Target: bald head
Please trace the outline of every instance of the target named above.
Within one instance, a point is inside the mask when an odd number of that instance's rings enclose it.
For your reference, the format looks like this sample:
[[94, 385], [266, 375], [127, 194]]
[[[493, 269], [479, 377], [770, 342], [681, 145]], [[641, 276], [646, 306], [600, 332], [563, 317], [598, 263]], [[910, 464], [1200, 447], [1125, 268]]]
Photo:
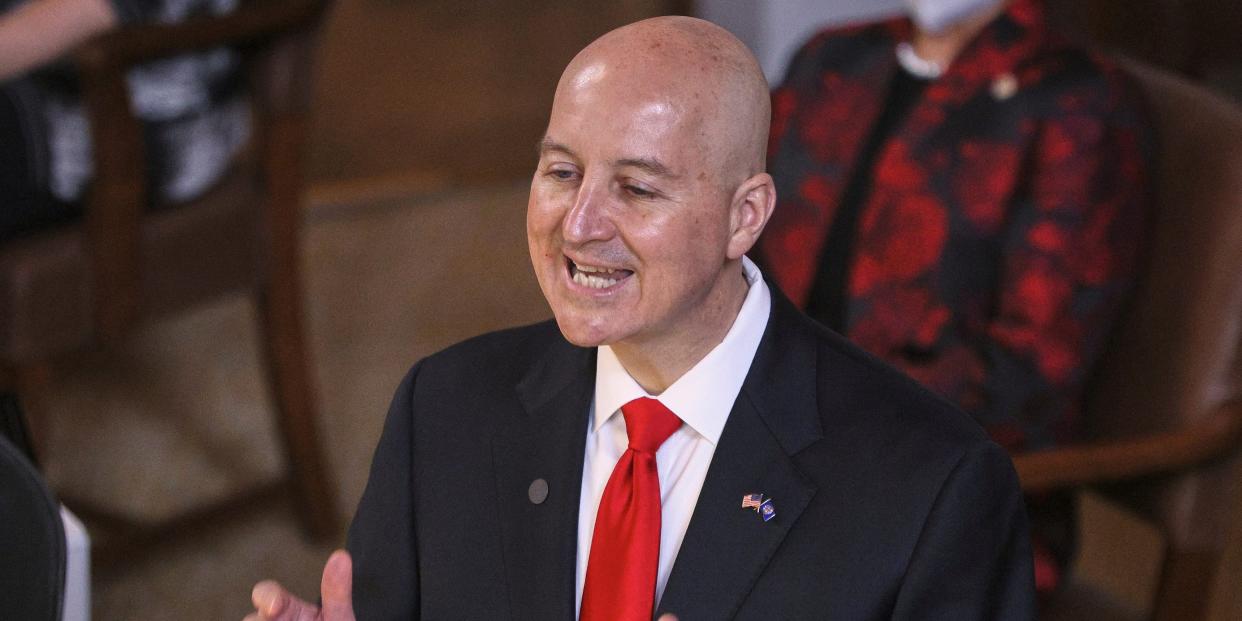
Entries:
[[641, 21], [606, 34], [575, 56], [559, 82], [532, 183], [527, 214], [527, 230], [532, 266], [564, 337], [580, 346], [610, 345], [629, 374], [649, 392], [658, 394], [724, 338], [750, 289], [743, 267], [744, 254], [753, 246], [775, 206], [775, 191], [771, 177], [763, 169], [769, 114], [769, 91], [754, 57], [736, 38], [717, 26], [691, 18], [669, 17]]
[[647, 106], [663, 105], [691, 130], [690, 134], [725, 185], [736, 184], [765, 169], [766, 140], [770, 121], [769, 87], [753, 54], [732, 34], [715, 24], [691, 17], [669, 16], [648, 19], [613, 30], [587, 46], [570, 62], [557, 86], [555, 107], [566, 99], [590, 96], [615, 98], [618, 107], [641, 99]]

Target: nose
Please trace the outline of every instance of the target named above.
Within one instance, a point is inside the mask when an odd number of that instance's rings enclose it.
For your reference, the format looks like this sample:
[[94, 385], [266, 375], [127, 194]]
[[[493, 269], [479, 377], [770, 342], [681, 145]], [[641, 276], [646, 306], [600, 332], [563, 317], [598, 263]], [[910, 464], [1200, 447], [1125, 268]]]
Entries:
[[574, 202], [563, 221], [563, 236], [566, 242], [576, 244], [608, 239], [613, 235], [614, 229], [608, 212], [609, 198], [607, 183], [602, 180], [584, 179], [574, 197]]

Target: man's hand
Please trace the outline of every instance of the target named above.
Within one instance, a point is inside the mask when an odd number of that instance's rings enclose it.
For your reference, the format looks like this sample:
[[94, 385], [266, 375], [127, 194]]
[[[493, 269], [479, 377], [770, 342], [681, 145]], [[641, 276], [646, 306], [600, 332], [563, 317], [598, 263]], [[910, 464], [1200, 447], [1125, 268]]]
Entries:
[[292, 595], [279, 584], [273, 581], [264, 581], [256, 584], [252, 592], [252, 602], [256, 609], [255, 613], [247, 616], [243, 621], [355, 621], [352, 605], [352, 561], [347, 551], [337, 550], [329, 558], [325, 565], [321, 581], [321, 609]]

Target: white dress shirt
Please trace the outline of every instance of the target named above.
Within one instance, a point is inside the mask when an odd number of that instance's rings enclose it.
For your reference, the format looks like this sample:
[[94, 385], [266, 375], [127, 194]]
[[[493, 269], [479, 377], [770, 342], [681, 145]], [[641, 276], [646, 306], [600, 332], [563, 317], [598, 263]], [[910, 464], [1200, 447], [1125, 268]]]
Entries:
[[575, 610], [580, 611], [597, 510], [606, 485], [617, 462], [629, 445], [621, 406], [638, 397], [657, 398], [685, 423], [656, 452], [657, 468], [660, 483], [662, 523], [655, 600], [659, 602], [686, 531], [720, 436], [761, 340], [770, 312], [770, 293], [756, 265], [743, 256], [743, 268], [750, 288], [738, 315], [725, 338], [700, 361], [658, 396], [649, 394], [629, 375], [608, 345], [598, 347], [595, 393], [587, 435], [579, 510]]

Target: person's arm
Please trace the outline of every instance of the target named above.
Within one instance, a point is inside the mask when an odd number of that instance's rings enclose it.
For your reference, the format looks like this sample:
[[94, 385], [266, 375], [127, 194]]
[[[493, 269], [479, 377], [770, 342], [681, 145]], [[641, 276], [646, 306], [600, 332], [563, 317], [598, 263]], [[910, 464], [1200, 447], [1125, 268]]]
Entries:
[[1033, 569], [1028, 523], [1017, 477], [1009, 458], [997, 445], [981, 441], [964, 455], [944, 482], [926, 519], [917, 544], [904, 574], [892, 615], [892, 620], [997, 621], [1033, 621], [1036, 609]]
[[346, 547], [352, 555], [355, 607], [360, 617], [379, 619], [417, 619], [419, 615], [419, 582], [414, 510], [413, 447], [414, 391], [421, 363], [408, 372], [396, 392], [372, 461], [370, 475], [350, 528]]
[[94, 35], [107, 31], [118, 24], [118, 18], [109, 0], [31, 0], [0, 16], [0, 82], [43, 65], [63, 55]]

